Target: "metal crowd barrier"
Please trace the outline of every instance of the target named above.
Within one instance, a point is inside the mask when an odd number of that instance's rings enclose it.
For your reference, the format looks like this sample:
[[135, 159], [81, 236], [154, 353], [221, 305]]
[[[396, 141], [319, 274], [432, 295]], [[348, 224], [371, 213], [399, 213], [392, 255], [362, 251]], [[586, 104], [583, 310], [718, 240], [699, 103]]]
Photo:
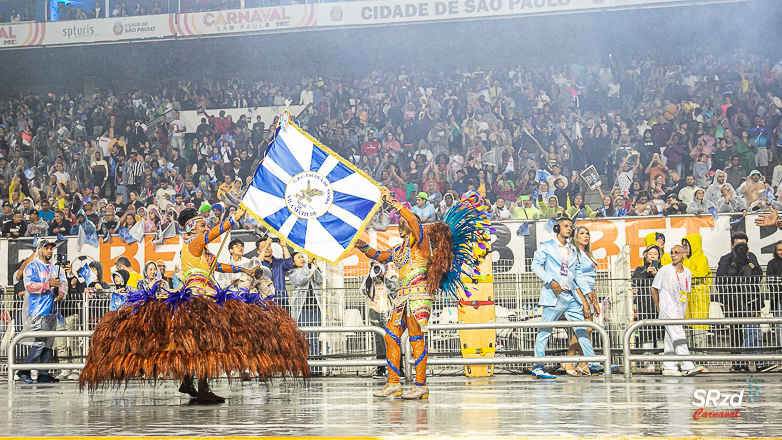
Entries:
[[[528, 328], [552, 327], [557, 328], [588, 327], [599, 333], [603, 341], [603, 355], [597, 356], [505, 357], [458, 358], [454, 357], [435, 357], [427, 359], [427, 365], [482, 365], [527, 363], [598, 362], [603, 363], [606, 377], [611, 377], [611, 350], [607, 331], [592, 321], [569, 321], [539, 322], [511, 322], [467, 324], [433, 324], [427, 327], [429, 331], [441, 331]], [[673, 325], [723, 325], [768, 324], [782, 325], [782, 318], [734, 318], [732, 319], [686, 319], [668, 320], [654, 319], [635, 322], [625, 331], [623, 339], [623, 357], [624, 377], [628, 380], [631, 376], [631, 361], [723, 361], [727, 359], [738, 361], [775, 361], [782, 362], [782, 354], [709, 355], [631, 355], [630, 341], [636, 329], [641, 327]], [[79, 363], [16, 364], [12, 354], [8, 358], [8, 378], [9, 388], [14, 385], [14, 371], [45, 369], [50, 370], [83, 369], [85, 364]], [[374, 333], [380, 337], [384, 337], [385, 329], [373, 326], [308, 326], [298, 328], [305, 333]], [[15, 348], [22, 340], [34, 337], [90, 337], [94, 331], [36, 331], [18, 334], [9, 342], [8, 353], [13, 353]], [[375, 366], [383, 366], [387, 364], [385, 359], [329, 359], [308, 361], [310, 367]], [[412, 377], [412, 352], [409, 348], [409, 340], [405, 338], [405, 375], [409, 382]]]
[[24, 339], [39, 337], [39, 338], [50, 337], [90, 337], [94, 331], [30, 331], [17, 334], [8, 345], [8, 384], [11, 388], [14, 383], [14, 370], [36, 370], [40, 369], [47, 370], [83, 369], [85, 364], [68, 363], [24, 364], [16, 364], [13, 353], [16, 345]]
[[[299, 330], [306, 333], [333, 333], [372, 332], [382, 338], [385, 334], [385, 329], [373, 326], [352, 326], [348, 327], [334, 326], [300, 326]], [[344, 360], [334, 359], [332, 360], [314, 360], [308, 361], [309, 367], [341, 367], [345, 366], [349, 367], [360, 366], [386, 366], [386, 359], [362, 359]]]
[[[748, 317], [746, 318], [699, 319], [655, 319], [638, 321], [629, 326], [623, 335], [623, 369], [625, 379], [629, 379], [631, 375], [631, 361], [724, 361], [728, 359], [732, 361], [782, 361], [782, 355], [746, 354], [737, 355], [733, 354], [728, 356], [724, 354], [710, 355], [631, 355], [630, 341], [636, 329], [641, 327], [675, 325], [732, 325], [755, 324], [773, 324], [782, 325], [782, 318], [764, 318]], [[749, 351], [756, 347], [747, 347], [743, 349]]]
[[[517, 357], [453, 358], [436, 357], [427, 359], [427, 365], [483, 365], [502, 364], [568, 362], [598, 362], [603, 363], [606, 376], [611, 377], [611, 354], [608, 333], [599, 325], [590, 321], [544, 321], [528, 322], [498, 322], [467, 324], [432, 324], [427, 327], [429, 331], [468, 330], [499, 329], [528, 328], [555, 327], [588, 327], [600, 334], [603, 342], [603, 356], [585, 356]], [[408, 366], [413, 365], [411, 351], [408, 347], [405, 351], [405, 359]], [[406, 374], [408, 382], [412, 379], [412, 368], [407, 367]]]
[[[83, 369], [85, 364], [79, 363], [16, 364], [13, 354], [8, 356], [8, 382], [11, 387], [14, 383], [14, 372], [18, 370], [33, 370], [44, 369], [48, 370]], [[8, 353], [14, 353], [14, 349], [22, 340], [37, 337], [91, 337], [94, 331], [34, 331], [20, 333], [13, 338], [9, 344]], [[302, 331], [308, 333], [337, 333], [360, 332], [373, 332], [383, 337], [386, 331], [380, 327], [366, 326], [358, 327], [318, 326], [298, 327]], [[312, 360], [307, 363], [312, 367], [362, 366], [385, 366], [387, 362], [383, 359], [365, 359], [343, 360], [335, 359], [333, 360]]]
[[[610, 376], [611, 372], [609, 344], [603, 343], [603, 356], [521, 357], [463, 358], [431, 358], [427, 363], [433, 365], [477, 365], [546, 362], [600, 362], [604, 364], [606, 375]], [[430, 325], [429, 329], [434, 331], [449, 330], [468, 330], [550, 327], [589, 327], [599, 333], [604, 342], [608, 340], [607, 332], [595, 323], [587, 321], [529, 322], [507, 323], [457, 324]], [[8, 358], [8, 382], [11, 387], [14, 383], [14, 372], [18, 370], [35, 369], [59, 370], [68, 369], [83, 369], [86, 364], [80, 363], [16, 364], [13, 354]], [[333, 333], [372, 332], [382, 338], [385, 334], [385, 329], [373, 326], [354, 326], [350, 327], [332, 326], [306, 326], [298, 328], [305, 333]], [[13, 349], [24, 339], [35, 337], [90, 337], [94, 331], [37, 331], [22, 333], [14, 337], [9, 346], [9, 352], [13, 353]], [[386, 359], [354, 359], [346, 360], [336, 359], [330, 360], [312, 360], [308, 362], [311, 367], [374, 366], [386, 366]], [[413, 365], [411, 350], [407, 349], [405, 355], [407, 365]], [[413, 368], [407, 367], [405, 376], [410, 380]], [[405, 347], [410, 343], [406, 338]]]

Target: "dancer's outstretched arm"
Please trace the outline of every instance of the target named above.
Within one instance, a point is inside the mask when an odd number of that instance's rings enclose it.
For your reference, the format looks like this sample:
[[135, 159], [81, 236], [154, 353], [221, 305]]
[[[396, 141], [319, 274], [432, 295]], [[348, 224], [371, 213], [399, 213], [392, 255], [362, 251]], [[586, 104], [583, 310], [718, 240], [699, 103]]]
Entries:
[[235, 214], [211, 229], [207, 232], [190, 242], [188, 246], [190, 251], [194, 255], [201, 255], [201, 253], [209, 243], [215, 240], [224, 233], [230, 231], [233, 226], [245, 215], [244, 209], [240, 209], [235, 212]]
[[364, 254], [371, 259], [383, 263], [387, 263], [391, 261], [392, 255], [391, 250], [383, 251], [379, 251], [373, 248], [361, 239], [358, 239], [356, 242], [355, 248]]

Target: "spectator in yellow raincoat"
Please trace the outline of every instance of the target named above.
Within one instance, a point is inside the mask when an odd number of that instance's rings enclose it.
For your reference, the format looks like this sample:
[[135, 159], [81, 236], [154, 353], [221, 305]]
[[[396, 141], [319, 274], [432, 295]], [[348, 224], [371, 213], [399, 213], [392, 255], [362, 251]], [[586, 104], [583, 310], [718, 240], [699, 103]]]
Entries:
[[[692, 288], [690, 293], [687, 297], [686, 319], [704, 319], [709, 317], [710, 297], [710, 287], [712, 283], [712, 273], [707, 258], [703, 252], [702, 247], [702, 236], [699, 234], [691, 234], [684, 237], [682, 244], [686, 251], [687, 257], [682, 264], [692, 272]], [[696, 346], [704, 347], [705, 343], [705, 330], [708, 329], [708, 325], [693, 325], [692, 328], [696, 330], [694, 341]]]
[[653, 232], [645, 235], [645, 243], [647, 248], [651, 246], [655, 245], [659, 247], [661, 252], [660, 263], [662, 265], [671, 264], [672, 262], [670, 255], [664, 251], [665, 243], [665, 237], [662, 233], [658, 232]]

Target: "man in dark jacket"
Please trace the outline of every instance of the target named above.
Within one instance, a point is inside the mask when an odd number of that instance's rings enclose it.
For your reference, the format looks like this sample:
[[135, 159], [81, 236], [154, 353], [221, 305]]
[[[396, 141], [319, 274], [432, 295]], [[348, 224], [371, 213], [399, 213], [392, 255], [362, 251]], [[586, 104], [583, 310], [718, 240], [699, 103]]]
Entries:
[[23, 215], [21, 211], [15, 211], [13, 215], [12, 220], [7, 222], [3, 226], [3, 236], [10, 239], [14, 239], [19, 238], [25, 236], [27, 229], [27, 225], [23, 218]]
[[[763, 299], [759, 289], [759, 285], [763, 272], [754, 254], [748, 251], [748, 236], [740, 231], [731, 236], [731, 252], [725, 255], [719, 260], [717, 274], [717, 284], [719, 292], [719, 301], [723, 306], [725, 318], [753, 317], [758, 316], [763, 305]], [[754, 346], [756, 329], [753, 324], [729, 326], [730, 346], [733, 352], [737, 352], [739, 347]], [[750, 372], [747, 362], [733, 362], [730, 372]], [[764, 371], [772, 366], [764, 367], [760, 364], [756, 364], [756, 371]]]
[[[648, 246], [644, 251], [644, 263], [636, 268], [632, 275], [633, 297], [638, 321], [648, 319], [657, 319], [659, 314], [657, 311], [650, 289], [656, 275], [661, 266], [660, 260], [661, 250], [657, 245]], [[644, 349], [644, 354], [653, 354], [658, 339], [662, 339], [662, 328], [656, 327], [643, 327], [638, 330], [639, 339], [638, 346]], [[650, 362], [647, 368], [647, 372], [654, 372], [654, 364]]]

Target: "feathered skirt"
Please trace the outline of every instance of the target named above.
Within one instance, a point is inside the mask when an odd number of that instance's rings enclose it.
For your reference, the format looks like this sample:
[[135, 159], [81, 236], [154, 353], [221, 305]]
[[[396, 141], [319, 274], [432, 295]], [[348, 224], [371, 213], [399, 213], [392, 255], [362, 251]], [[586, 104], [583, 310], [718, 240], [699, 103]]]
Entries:
[[307, 361], [308, 346], [304, 335], [286, 311], [273, 302], [247, 298], [224, 292], [214, 296], [191, 295], [184, 289], [165, 300], [149, 297], [145, 300], [137, 300], [105, 315], [96, 327], [92, 337], [85, 367], [80, 376], [80, 388], [93, 390], [101, 386], [121, 385], [134, 378], [152, 382], [168, 378], [181, 380], [187, 376], [195, 375], [200, 379], [216, 379], [225, 373], [230, 380], [232, 373], [248, 374], [260, 379], [289, 376], [306, 376], [310, 373]]

